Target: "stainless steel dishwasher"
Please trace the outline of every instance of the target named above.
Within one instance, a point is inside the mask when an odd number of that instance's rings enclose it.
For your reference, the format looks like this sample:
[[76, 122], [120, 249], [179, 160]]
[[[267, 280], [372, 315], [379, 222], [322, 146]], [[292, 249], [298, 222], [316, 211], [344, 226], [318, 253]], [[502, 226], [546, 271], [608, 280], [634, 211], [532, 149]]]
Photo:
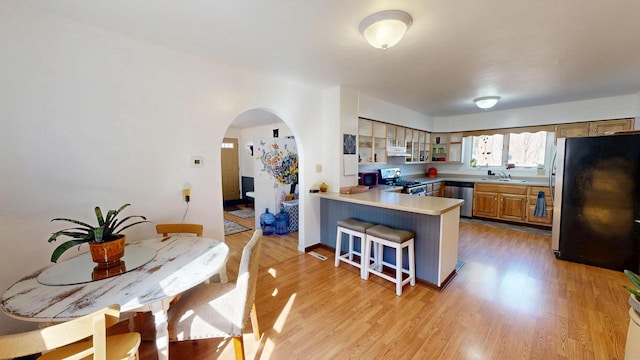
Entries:
[[460, 215], [464, 217], [472, 217], [473, 213], [474, 182], [452, 181], [445, 181], [445, 197], [450, 198], [462, 199], [466, 202], [462, 206], [460, 210]]

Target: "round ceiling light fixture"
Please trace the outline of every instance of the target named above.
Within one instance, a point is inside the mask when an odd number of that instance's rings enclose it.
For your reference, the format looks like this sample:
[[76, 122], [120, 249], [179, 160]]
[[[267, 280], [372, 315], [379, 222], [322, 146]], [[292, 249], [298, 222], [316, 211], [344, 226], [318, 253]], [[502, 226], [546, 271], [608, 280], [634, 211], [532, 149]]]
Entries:
[[385, 50], [395, 45], [401, 40], [405, 33], [412, 23], [412, 17], [406, 12], [399, 10], [385, 10], [367, 16], [360, 24], [359, 28], [360, 32], [371, 46]]
[[486, 96], [482, 97], [479, 97], [474, 99], [473, 101], [479, 109], [489, 109], [496, 105], [497, 103], [501, 98], [500, 96]]

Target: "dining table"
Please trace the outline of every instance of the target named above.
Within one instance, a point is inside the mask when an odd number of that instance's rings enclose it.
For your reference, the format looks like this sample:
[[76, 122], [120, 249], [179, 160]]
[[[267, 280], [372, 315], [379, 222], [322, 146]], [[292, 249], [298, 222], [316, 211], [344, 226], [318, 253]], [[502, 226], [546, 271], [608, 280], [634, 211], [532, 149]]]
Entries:
[[126, 246], [125, 254], [119, 265], [100, 269], [91, 261], [90, 254], [85, 252], [61, 262], [40, 269], [22, 278], [9, 287], [0, 298], [0, 309], [9, 316], [21, 320], [44, 323], [67, 321], [93, 312], [113, 304], [119, 304], [122, 312], [152, 311], [156, 333], [155, 342], [160, 360], [169, 359], [168, 325], [167, 310], [172, 299], [181, 293], [206, 281], [223, 270], [230, 250], [224, 242], [209, 238], [177, 235], [129, 242]]

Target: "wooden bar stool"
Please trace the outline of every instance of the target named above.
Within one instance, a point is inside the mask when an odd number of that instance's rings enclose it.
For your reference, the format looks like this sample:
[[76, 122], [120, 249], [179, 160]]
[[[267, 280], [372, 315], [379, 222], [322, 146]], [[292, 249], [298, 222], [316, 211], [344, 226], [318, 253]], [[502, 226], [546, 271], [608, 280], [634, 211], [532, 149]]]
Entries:
[[[402, 286], [410, 282], [411, 287], [415, 285], [415, 260], [414, 241], [415, 233], [407, 230], [396, 229], [381, 225], [376, 225], [366, 229], [366, 237], [364, 253], [363, 268], [363, 279], [368, 280], [370, 272], [396, 284], [396, 293], [398, 296], [402, 295]], [[384, 261], [383, 256], [384, 246], [394, 248], [396, 253], [396, 257], [395, 265]], [[408, 270], [403, 269], [402, 253], [405, 246], [408, 251]], [[395, 278], [382, 272], [385, 266], [395, 269]], [[373, 246], [374, 252], [374, 259], [370, 259], [370, 253]], [[407, 278], [403, 280], [403, 274], [408, 274]]]
[[[338, 220], [337, 225], [336, 252], [335, 257], [335, 267], [339, 267], [339, 262], [342, 261], [356, 267], [360, 268], [360, 277], [364, 280], [364, 267], [361, 265], [364, 264], [362, 252], [364, 248], [366, 230], [374, 226], [375, 224], [351, 218]], [[345, 254], [341, 254], [341, 246], [343, 234], [349, 234], [349, 246], [348, 250]], [[360, 238], [360, 244], [359, 251], [354, 249], [354, 237]], [[360, 262], [354, 261], [354, 255], [360, 256]]]

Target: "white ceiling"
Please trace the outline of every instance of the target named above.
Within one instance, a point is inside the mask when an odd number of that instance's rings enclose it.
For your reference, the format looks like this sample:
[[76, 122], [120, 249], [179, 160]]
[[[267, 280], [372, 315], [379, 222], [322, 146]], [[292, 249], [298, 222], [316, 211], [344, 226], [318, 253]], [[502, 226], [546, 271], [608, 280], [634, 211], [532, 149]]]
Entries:
[[[498, 110], [635, 93], [640, 92], [640, 0], [375, 0], [127, 0], [15, 0], [15, 6], [27, 6], [71, 18], [151, 42], [209, 58], [214, 61], [244, 66], [323, 86], [344, 86], [432, 116], [445, 116], [478, 112], [471, 100], [477, 96], [498, 95], [503, 99], [494, 109]], [[370, 14], [385, 9], [401, 9], [413, 15], [413, 24], [399, 44], [385, 52], [368, 46], [358, 31], [359, 22]]]

